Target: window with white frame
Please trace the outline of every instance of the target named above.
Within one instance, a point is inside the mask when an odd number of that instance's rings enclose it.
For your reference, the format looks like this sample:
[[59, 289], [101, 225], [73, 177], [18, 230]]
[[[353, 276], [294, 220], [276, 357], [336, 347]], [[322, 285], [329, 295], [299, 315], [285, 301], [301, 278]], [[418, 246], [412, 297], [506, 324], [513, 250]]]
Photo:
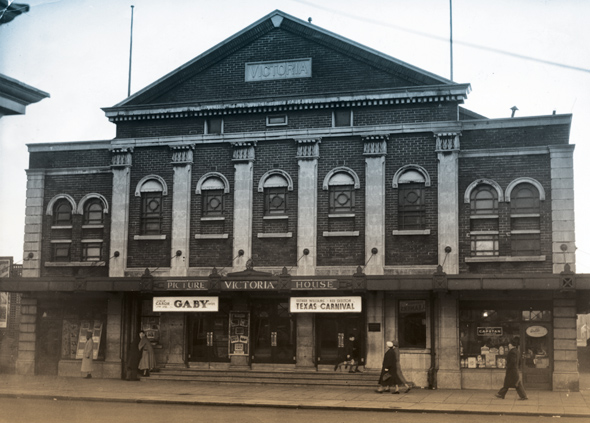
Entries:
[[87, 241], [89, 242], [83, 241], [82, 244], [82, 257], [83, 261], [102, 261], [102, 241], [97, 240], [95, 241]]
[[349, 173], [342, 171], [334, 174], [328, 182], [329, 200], [329, 214], [340, 214], [355, 213], [355, 182], [353, 178]]
[[471, 192], [470, 199], [471, 212], [470, 221], [470, 234], [471, 256], [499, 256], [499, 229], [498, 206], [498, 194], [495, 188], [491, 184], [481, 183], [474, 188]]

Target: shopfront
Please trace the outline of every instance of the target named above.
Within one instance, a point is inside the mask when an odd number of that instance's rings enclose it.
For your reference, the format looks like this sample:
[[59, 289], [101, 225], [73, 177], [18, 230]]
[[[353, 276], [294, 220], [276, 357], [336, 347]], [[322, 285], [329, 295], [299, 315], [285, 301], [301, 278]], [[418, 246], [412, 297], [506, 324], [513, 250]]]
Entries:
[[522, 368], [523, 382], [526, 389], [552, 389], [553, 355], [553, 324], [552, 301], [460, 301], [460, 351], [463, 389], [481, 388], [482, 383], [490, 383], [490, 388], [501, 386], [505, 371], [506, 359], [509, 349], [508, 344], [516, 337], [520, 337], [520, 350], [522, 358]]

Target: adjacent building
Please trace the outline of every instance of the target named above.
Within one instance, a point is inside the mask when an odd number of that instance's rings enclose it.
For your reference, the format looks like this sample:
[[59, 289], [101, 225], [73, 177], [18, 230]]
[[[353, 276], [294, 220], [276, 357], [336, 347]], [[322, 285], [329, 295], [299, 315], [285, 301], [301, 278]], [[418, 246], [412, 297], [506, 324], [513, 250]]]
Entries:
[[95, 338], [96, 376], [120, 378], [130, 339], [143, 329], [154, 344], [159, 366], [217, 369], [278, 369], [333, 371], [351, 334], [360, 340], [361, 362], [367, 372], [379, 371], [386, 341], [398, 339], [405, 373], [417, 386], [459, 389], [487, 388], [502, 385], [508, 341], [519, 335], [522, 341], [524, 383], [529, 389], [577, 390], [576, 313], [587, 309], [590, 279], [575, 273], [573, 146], [569, 142], [571, 115], [489, 119], [462, 107], [471, 85], [452, 82], [277, 10], [104, 112], [117, 129], [113, 140], [30, 145], [23, 276], [0, 281], [0, 290], [22, 293], [17, 372], [79, 375], [81, 341], [89, 329]]

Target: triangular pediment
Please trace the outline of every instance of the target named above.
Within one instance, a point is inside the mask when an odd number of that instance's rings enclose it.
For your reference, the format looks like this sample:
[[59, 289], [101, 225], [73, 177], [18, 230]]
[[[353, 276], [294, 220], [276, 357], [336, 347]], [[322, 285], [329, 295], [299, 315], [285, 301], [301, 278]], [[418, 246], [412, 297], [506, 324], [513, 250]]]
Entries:
[[456, 86], [453, 82], [398, 60], [277, 10], [268, 15], [113, 107], [104, 109], [108, 114], [117, 110], [139, 109], [159, 105], [169, 107], [184, 105], [228, 105], [256, 99], [266, 101], [340, 96], [344, 97], [351, 92], [379, 94], [399, 90], [435, 89]]

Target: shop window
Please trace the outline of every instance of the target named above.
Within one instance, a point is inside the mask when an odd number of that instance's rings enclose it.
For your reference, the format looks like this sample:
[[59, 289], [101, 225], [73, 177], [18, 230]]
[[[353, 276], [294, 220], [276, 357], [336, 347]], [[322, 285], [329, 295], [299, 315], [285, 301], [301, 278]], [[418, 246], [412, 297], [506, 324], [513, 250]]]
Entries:
[[399, 300], [398, 337], [400, 348], [426, 348], [426, 300]]
[[102, 225], [104, 222], [103, 205], [100, 199], [92, 199], [87, 201], [84, 207], [83, 222], [84, 225]]
[[552, 319], [552, 315], [550, 310], [524, 310], [522, 313], [522, 317], [523, 321], [545, 321], [550, 322]]
[[333, 113], [333, 127], [348, 127], [352, 126], [352, 110], [348, 109], [343, 110], [335, 110]]
[[143, 330], [149, 340], [153, 344], [158, 344], [160, 339], [160, 313], [156, 312], [153, 312], [153, 299], [142, 300], [142, 303], [141, 330]]
[[59, 200], [55, 205], [53, 213], [53, 225], [58, 226], [72, 226], [72, 206], [69, 201], [65, 200]]
[[52, 244], [52, 261], [57, 262], [67, 262], [71, 261], [71, 246], [69, 242], [67, 243], [56, 243]]
[[212, 117], [205, 120], [205, 133], [208, 134], [222, 134], [223, 132], [223, 119], [218, 117]]
[[62, 327], [62, 343], [61, 355], [62, 359], [82, 359], [86, 340], [86, 334], [91, 331], [94, 344], [94, 360], [104, 360], [106, 348], [106, 304], [102, 304], [79, 302], [68, 302], [67, 307], [64, 306], [64, 311]]
[[82, 255], [83, 261], [102, 261], [102, 242], [86, 242], [82, 241]]

